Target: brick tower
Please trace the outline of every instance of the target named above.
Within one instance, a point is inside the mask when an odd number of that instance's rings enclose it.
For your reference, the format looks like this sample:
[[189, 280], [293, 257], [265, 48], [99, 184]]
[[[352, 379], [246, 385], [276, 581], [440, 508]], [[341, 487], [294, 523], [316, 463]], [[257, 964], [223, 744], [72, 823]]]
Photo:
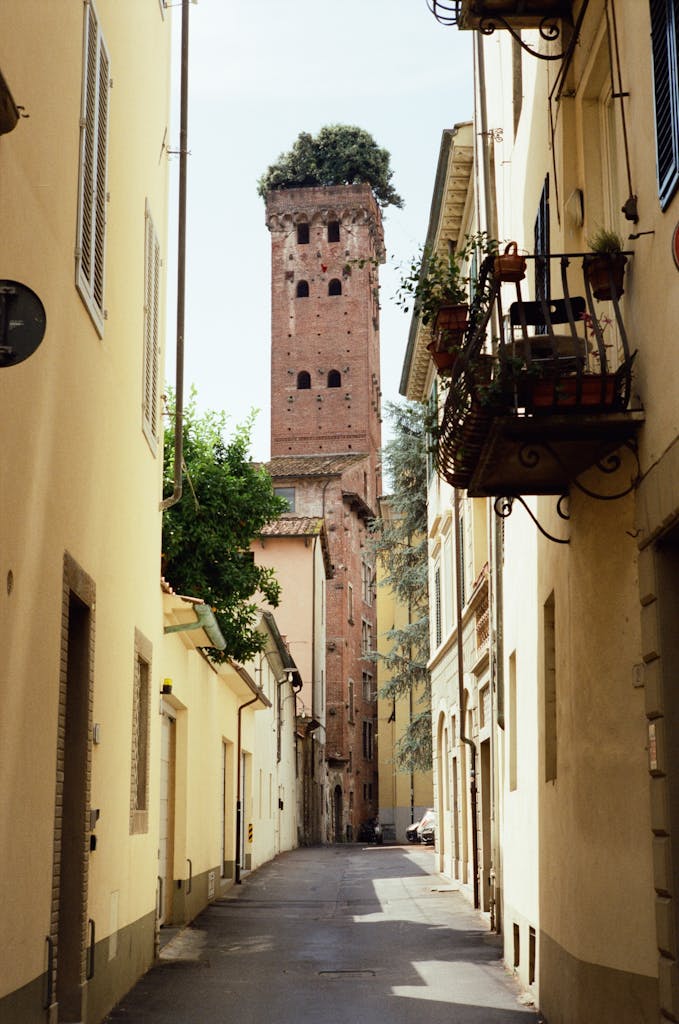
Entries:
[[311, 710], [323, 724], [327, 778], [326, 803], [327, 837], [336, 840], [357, 838], [359, 825], [378, 813], [375, 665], [366, 654], [376, 646], [374, 567], [366, 532], [381, 490], [379, 449], [381, 444], [378, 267], [384, 258], [381, 214], [368, 184], [276, 190], [267, 194], [267, 222], [272, 238], [271, 460], [269, 467], [275, 486], [291, 500], [290, 516], [319, 516], [325, 520], [333, 572], [326, 585], [326, 654], [322, 705]]

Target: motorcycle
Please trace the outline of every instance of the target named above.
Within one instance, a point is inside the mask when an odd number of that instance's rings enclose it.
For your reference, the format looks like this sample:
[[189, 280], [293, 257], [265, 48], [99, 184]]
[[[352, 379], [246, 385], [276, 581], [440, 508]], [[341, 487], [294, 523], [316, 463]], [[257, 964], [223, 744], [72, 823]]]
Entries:
[[374, 818], [362, 823], [359, 827], [358, 836], [358, 842], [371, 843], [378, 845], [383, 845], [383, 832], [378, 818]]

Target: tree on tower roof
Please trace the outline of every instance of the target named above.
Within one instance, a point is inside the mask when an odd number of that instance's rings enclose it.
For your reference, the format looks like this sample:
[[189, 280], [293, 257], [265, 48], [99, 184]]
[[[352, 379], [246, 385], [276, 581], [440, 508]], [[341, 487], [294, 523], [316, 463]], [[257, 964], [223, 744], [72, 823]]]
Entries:
[[356, 126], [329, 125], [322, 128], [316, 136], [301, 131], [289, 152], [280, 155], [277, 161], [271, 165], [258, 181], [258, 192], [263, 198], [271, 190], [366, 183], [370, 185], [376, 200], [383, 207], [391, 205], [401, 208], [404, 202], [391, 185], [390, 153], [379, 147], [369, 132]]

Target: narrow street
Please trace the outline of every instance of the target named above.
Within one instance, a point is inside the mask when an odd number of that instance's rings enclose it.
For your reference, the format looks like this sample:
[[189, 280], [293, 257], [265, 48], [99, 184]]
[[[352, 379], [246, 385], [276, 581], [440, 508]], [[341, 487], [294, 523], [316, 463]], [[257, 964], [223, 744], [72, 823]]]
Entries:
[[519, 989], [501, 966], [499, 941], [461, 895], [434, 871], [434, 852], [428, 848], [339, 846], [301, 849], [282, 855], [249, 876], [225, 899], [213, 903], [190, 927], [178, 933], [163, 949], [160, 961], [107, 1019], [112, 1024], [213, 1024], [236, 1020], [241, 1024], [355, 1024], [360, 1021], [400, 1024], [529, 1024], [540, 1018], [519, 1002]]

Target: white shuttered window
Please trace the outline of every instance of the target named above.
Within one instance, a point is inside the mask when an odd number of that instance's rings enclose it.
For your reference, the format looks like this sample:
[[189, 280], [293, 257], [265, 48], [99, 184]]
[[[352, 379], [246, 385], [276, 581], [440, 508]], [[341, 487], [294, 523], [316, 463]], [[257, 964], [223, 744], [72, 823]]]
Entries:
[[156, 452], [158, 444], [158, 401], [159, 379], [159, 312], [160, 268], [161, 264], [159, 243], [149, 206], [147, 201], [145, 215], [145, 264], [144, 309], [143, 371], [142, 416], [142, 428], [152, 450]]
[[84, 43], [83, 60], [84, 65], [80, 130], [80, 159], [76, 261], [76, 284], [100, 335], [103, 335], [104, 311], [104, 282], [108, 125], [109, 107], [110, 63], [92, 0], [85, 3]]

